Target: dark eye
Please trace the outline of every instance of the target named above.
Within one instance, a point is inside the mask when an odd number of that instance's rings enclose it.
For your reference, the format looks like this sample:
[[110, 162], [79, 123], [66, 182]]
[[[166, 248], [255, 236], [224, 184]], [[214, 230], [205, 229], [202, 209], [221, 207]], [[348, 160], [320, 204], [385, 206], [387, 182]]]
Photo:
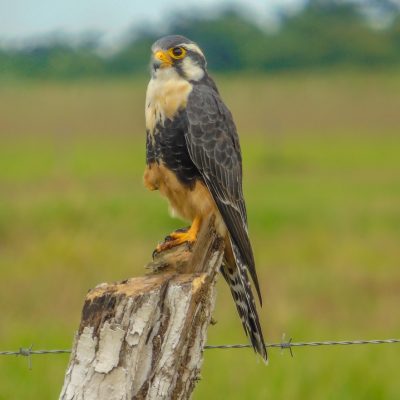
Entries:
[[179, 57], [182, 56], [183, 52], [183, 49], [180, 47], [176, 47], [172, 49], [172, 52], [175, 57]]
[[182, 47], [176, 46], [178, 47], [173, 47], [168, 50], [169, 55], [174, 59], [179, 60], [177, 59], [182, 59], [185, 57], [186, 51], [184, 47]]

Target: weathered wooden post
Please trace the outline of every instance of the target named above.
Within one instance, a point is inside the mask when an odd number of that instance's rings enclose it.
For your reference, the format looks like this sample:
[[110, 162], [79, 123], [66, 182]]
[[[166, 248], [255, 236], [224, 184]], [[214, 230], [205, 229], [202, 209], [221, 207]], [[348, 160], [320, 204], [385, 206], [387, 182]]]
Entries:
[[202, 353], [214, 305], [216, 276], [223, 257], [223, 241], [216, 233], [211, 222], [200, 233], [196, 244], [192, 250], [185, 244], [157, 256], [149, 266], [152, 270], [151, 274], [117, 283], [99, 285], [86, 295], [80, 326], [76, 336], [60, 399], [65, 400], [184, 399], [189, 398], [198, 379], [202, 360]]

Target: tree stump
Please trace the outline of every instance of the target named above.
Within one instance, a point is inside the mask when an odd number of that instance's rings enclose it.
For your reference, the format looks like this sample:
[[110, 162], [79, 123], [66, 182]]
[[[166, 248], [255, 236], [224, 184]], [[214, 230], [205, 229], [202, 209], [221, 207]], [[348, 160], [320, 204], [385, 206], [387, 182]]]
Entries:
[[60, 398], [62, 400], [189, 399], [199, 377], [203, 348], [205, 344], [207, 328], [210, 322], [216, 295], [215, 286], [217, 274], [223, 255], [223, 240], [216, 234], [211, 220], [200, 233], [193, 249], [185, 244], [156, 256], [148, 266], [153, 271], [148, 275], [116, 283], [99, 285], [86, 295], [80, 326], [76, 335]]

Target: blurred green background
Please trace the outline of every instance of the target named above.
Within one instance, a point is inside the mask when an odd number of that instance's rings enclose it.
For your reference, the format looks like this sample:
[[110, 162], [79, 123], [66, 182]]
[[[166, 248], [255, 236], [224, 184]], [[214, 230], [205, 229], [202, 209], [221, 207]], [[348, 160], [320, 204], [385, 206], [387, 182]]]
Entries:
[[[393, 1], [348, 3], [309, 1], [293, 14], [282, 14], [274, 31], [264, 29], [238, 10], [173, 17], [167, 30], [182, 33], [198, 41], [209, 56], [209, 64], [223, 97], [234, 115], [241, 137], [244, 162], [244, 189], [248, 207], [250, 229], [265, 305], [259, 312], [267, 342], [280, 342], [283, 333], [297, 341], [388, 338], [400, 336], [400, 22], [398, 6]], [[100, 282], [119, 280], [146, 273], [144, 269], [158, 240], [185, 223], [169, 218], [166, 203], [157, 193], [146, 192], [141, 183], [145, 157], [143, 105], [147, 81], [146, 71], [150, 44], [160, 32], [153, 27], [140, 31], [111, 54], [100, 54], [97, 41], [71, 43], [65, 38], [27, 46], [3, 46], [0, 55], [0, 288], [0, 351], [32, 345], [37, 349], [69, 348], [80, 319], [80, 312], [86, 291]], [[250, 350], [205, 350], [202, 377], [193, 399], [396, 399], [400, 397], [399, 365], [400, 345], [295, 349], [295, 356], [271, 348], [269, 367], [265, 367]], [[28, 370], [26, 359], [0, 356], [0, 399], [54, 399], [59, 395], [69, 355], [34, 356], [32, 370]], [[209, 328], [208, 344], [242, 343], [246, 341], [227, 287], [220, 278], [215, 318], [219, 322]]]

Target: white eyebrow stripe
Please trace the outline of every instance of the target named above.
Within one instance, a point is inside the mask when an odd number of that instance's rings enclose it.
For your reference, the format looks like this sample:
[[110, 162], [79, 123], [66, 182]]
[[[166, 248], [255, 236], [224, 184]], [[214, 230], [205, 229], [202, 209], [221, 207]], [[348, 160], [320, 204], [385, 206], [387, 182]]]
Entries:
[[183, 43], [178, 46], [181, 46], [187, 49], [198, 53], [199, 54], [204, 58], [205, 58], [203, 53], [202, 51], [196, 44], [192, 43]]

